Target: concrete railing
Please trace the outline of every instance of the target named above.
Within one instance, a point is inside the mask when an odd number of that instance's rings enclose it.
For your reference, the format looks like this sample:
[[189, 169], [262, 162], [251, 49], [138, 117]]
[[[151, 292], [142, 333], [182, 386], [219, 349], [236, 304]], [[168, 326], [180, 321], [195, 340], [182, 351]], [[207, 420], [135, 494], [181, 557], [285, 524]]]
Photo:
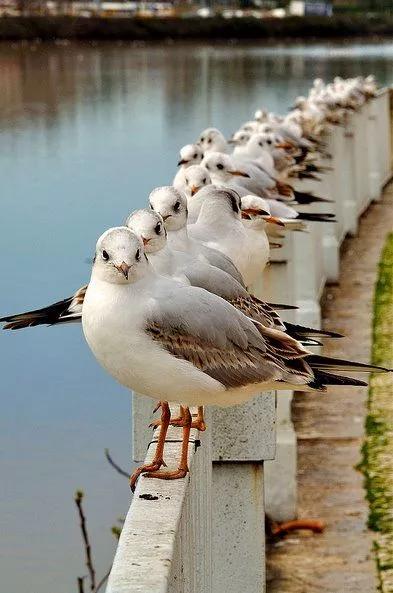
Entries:
[[[296, 517], [296, 436], [291, 420], [290, 406], [293, 393], [279, 392], [276, 408], [276, 393], [268, 392], [243, 405], [227, 409], [212, 409], [207, 411], [208, 430], [203, 433], [191, 430], [189, 458], [190, 473], [184, 480], [168, 481], [140, 478], [123, 528], [107, 588], [107, 593], [259, 593], [265, 591], [265, 550], [264, 527], [265, 509], [273, 519], [284, 520]], [[356, 233], [359, 217], [372, 200], [377, 200], [391, 173], [391, 153], [389, 91], [384, 89], [360, 111], [349, 115], [345, 126], [335, 127], [325, 136], [331, 158], [324, 162], [333, 169], [323, 176], [322, 182], [302, 182], [298, 187], [332, 199], [334, 203], [307, 207], [319, 211], [335, 211], [338, 222], [334, 224], [311, 223], [309, 233], [290, 233], [282, 250], [273, 250], [272, 261], [253, 292], [265, 300], [295, 304], [300, 308], [287, 314], [287, 319], [315, 327], [321, 324], [320, 300], [325, 283], [338, 281], [340, 246], [346, 235]], [[133, 399], [133, 448], [135, 462], [150, 461], [156, 437], [147, 429], [155, 402], [136, 394]], [[181, 429], [172, 428], [168, 433], [165, 460], [169, 467], [176, 467], [180, 454]]]
[[[314, 327], [321, 325], [320, 300], [325, 282], [337, 282], [339, 277], [340, 248], [345, 236], [356, 234], [359, 218], [371, 202], [380, 199], [382, 189], [392, 175], [391, 148], [391, 136], [390, 89], [384, 89], [358, 112], [349, 114], [346, 125], [332, 128], [325, 138], [331, 158], [323, 162], [333, 169], [325, 173], [321, 182], [303, 182], [300, 188], [334, 200], [333, 204], [309, 206], [317, 211], [334, 211], [338, 221], [334, 224], [311, 223], [309, 234], [292, 233], [287, 240], [288, 244], [282, 254], [273, 251], [273, 261], [266, 273], [269, 278], [265, 299], [273, 302], [290, 296], [292, 303], [299, 306], [299, 310], [286, 314], [286, 319]], [[279, 393], [277, 413], [277, 450], [276, 459], [265, 464], [266, 511], [274, 520], [281, 521], [297, 518], [297, 493], [296, 436], [291, 419], [292, 392]], [[283, 293], [282, 288], [289, 280], [291, 289]]]

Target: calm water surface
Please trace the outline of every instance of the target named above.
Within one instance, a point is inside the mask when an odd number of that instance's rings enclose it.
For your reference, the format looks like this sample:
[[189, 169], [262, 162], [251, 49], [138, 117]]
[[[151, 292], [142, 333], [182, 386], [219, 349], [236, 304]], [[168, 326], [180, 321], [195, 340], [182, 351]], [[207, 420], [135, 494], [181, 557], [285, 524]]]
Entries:
[[[393, 84], [393, 44], [343, 46], [227, 47], [98, 45], [94, 46], [62, 45], [0, 46], [0, 166], [1, 172], [0, 313], [21, 311], [61, 299], [87, 280], [96, 238], [107, 227], [121, 223], [132, 209], [144, 206], [148, 192], [155, 186], [171, 181], [179, 147], [195, 138], [203, 127], [214, 124], [228, 134], [262, 105], [283, 113], [296, 95], [305, 93], [313, 78], [375, 73], [381, 84]], [[128, 484], [109, 467], [103, 456], [107, 446], [121, 466], [130, 467], [130, 395], [103, 372], [87, 349], [78, 326], [0, 333], [1, 387], [0, 466], [0, 591], [7, 593], [70, 593], [76, 590], [75, 576], [85, 574], [81, 545], [72, 493], [79, 487], [86, 492], [86, 507], [98, 571], [102, 574], [110, 564], [114, 546], [109, 527], [127, 510], [129, 499]]]

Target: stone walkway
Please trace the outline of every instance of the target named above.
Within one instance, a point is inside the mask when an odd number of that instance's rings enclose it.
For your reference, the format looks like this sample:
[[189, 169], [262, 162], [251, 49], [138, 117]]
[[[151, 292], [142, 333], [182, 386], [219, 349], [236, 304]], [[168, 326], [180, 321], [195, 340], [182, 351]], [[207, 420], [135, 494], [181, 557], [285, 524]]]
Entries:
[[[366, 527], [368, 510], [362, 485], [363, 477], [355, 468], [360, 459], [367, 394], [367, 388], [330, 389], [327, 395], [300, 395], [294, 400], [293, 415], [298, 441], [299, 518], [319, 518], [326, 521], [327, 527], [323, 535], [311, 535], [305, 532], [293, 533], [269, 547], [268, 566], [268, 593], [373, 593], [377, 591], [371, 536]], [[346, 335], [345, 339], [326, 341], [325, 354], [368, 362], [370, 353], [373, 290], [379, 261], [386, 234], [393, 229], [393, 183], [385, 191], [382, 201], [371, 206], [361, 220], [358, 237], [345, 240], [342, 253], [340, 285], [327, 287], [323, 311], [325, 328], [338, 331]]]

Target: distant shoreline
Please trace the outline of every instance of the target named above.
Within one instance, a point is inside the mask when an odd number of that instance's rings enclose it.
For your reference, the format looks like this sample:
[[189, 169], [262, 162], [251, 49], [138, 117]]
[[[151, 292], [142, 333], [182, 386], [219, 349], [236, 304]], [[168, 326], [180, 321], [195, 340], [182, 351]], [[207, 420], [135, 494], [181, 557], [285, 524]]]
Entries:
[[296, 17], [256, 19], [255, 18], [225, 19], [221, 17], [207, 18], [115, 18], [51, 16], [0, 17], [0, 41], [42, 40], [51, 41], [60, 39], [108, 41], [124, 40], [131, 41], [159, 41], [164, 40], [185, 41], [190, 40], [227, 41], [231, 40], [268, 42], [289, 40], [294, 41], [338, 40], [348, 38], [380, 38], [393, 37], [393, 16], [334, 15], [330, 17]]

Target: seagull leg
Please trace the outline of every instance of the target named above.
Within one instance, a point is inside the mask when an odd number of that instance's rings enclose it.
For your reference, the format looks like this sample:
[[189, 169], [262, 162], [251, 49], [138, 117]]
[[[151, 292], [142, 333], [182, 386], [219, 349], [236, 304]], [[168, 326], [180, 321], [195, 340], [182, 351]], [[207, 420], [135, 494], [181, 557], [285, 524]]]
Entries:
[[204, 410], [203, 406], [198, 406], [196, 419], [192, 421], [191, 427], [197, 429], [202, 432], [206, 430], [206, 425], [204, 417]]
[[[182, 413], [182, 408], [180, 405], [180, 409], [179, 416], [175, 417], [176, 418], [171, 418], [170, 423], [171, 426], [179, 427], [183, 427], [184, 421]], [[158, 428], [156, 427], [161, 426], [161, 419], [154, 419], [149, 425], [149, 427], [154, 428]], [[157, 411], [161, 404], [161, 402], [160, 402], [157, 407], [153, 410], [153, 413]]]
[[188, 451], [190, 432], [192, 421], [191, 413], [188, 407], [181, 406], [181, 410], [184, 422], [183, 427], [183, 433], [180, 463], [177, 470], [169, 471], [154, 471], [147, 473], [145, 477], [150, 478], [155, 478], [169, 480], [184, 478], [189, 471], [188, 464]]
[[146, 465], [141, 466], [135, 470], [130, 478], [130, 488], [134, 492], [137, 479], [142, 473], [149, 472], [155, 472], [162, 466], [166, 466], [166, 465], [163, 459], [164, 446], [167, 432], [170, 421], [170, 410], [168, 402], [160, 401], [156, 409], [161, 408], [161, 427], [154, 457], [151, 463]]
[[[206, 424], [204, 418], [204, 413], [203, 406], [198, 406], [198, 411], [195, 420], [192, 420], [191, 428], [195, 428], [202, 432], [206, 430]], [[180, 415], [170, 420], [170, 425], [177, 427], [184, 427], [184, 417], [180, 412]], [[151, 422], [149, 426], [155, 428], [161, 425], [161, 421], [162, 420], [158, 419]]]

